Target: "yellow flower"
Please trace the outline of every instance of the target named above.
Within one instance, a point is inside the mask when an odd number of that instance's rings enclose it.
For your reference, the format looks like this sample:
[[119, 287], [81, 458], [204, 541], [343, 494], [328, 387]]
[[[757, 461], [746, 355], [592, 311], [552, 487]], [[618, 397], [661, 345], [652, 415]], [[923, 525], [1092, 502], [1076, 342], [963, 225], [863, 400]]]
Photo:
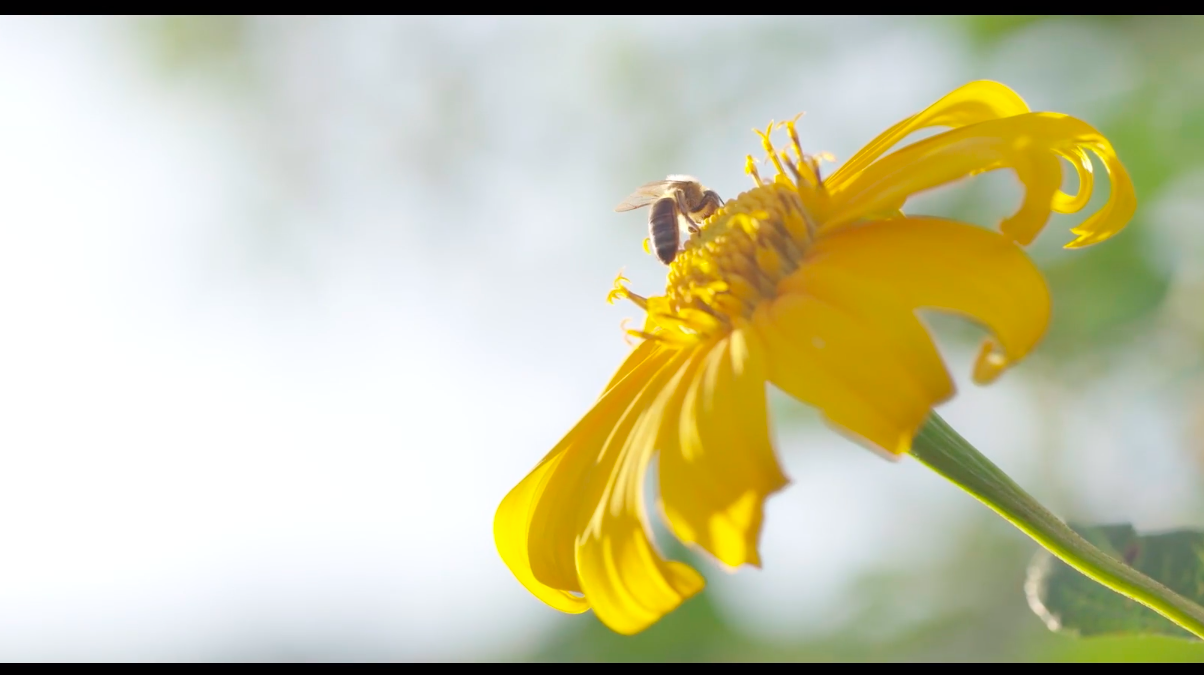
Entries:
[[[745, 167], [757, 184], [706, 220], [670, 266], [665, 295], [643, 299], [617, 281], [611, 296], [632, 299], [648, 313], [637, 345], [590, 411], [504, 499], [495, 516], [494, 535], [503, 561], [531, 592], [554, 608], [573, 613], [593, 608], [602, 622], [622, 634], [638, 633], [704, 587], [702, 577], [686, 564], [662, 559], [650, 538], [643, 494], [645, 471], [657, 451], [660, 505], [672, 533], [731, 566], [760, 565], [757, 550], [764, 499], [788, 483], [776, 461], [767, 421], [766, 382], [819, 409], [834, 426], [892, 455], [903, 455], [933, 407], [954, 395], [954, 385], [916, 309], [927, 308], [963, 314], [991, 330], [974, 367], [974, 380], [986, 384], [1030, 351], [1046, 331], [1051, 303], [1044, 279], [1019, 246], [1033, 241], [1053, 211], [1069, 214], [1084, 207], [1092, 190], [1090, 148], [1112, 176], [1108, 203], [1077, 227], [1070, 248], [1100, 242], [1122, 229], [1136, 208], [1133, 188], [1110, 143], [1081, 120], [1055, 113], [1031, 113], [1019, 95], [997, 83], [975, 81], [884, 132], [823, 181], [815, 157], [803, 154], [793, 123], [785, 123], [791, 146], [781, 153], [770, 144], [771, 127], [760, 136], [777, 175], [763, 182], [750, 155]], [[904, 216], [900, 210], [909, 195], [994, 169], [1012, 169], [1026, 189], [1021, 209], [1001, 222], [1000, 233], [943, 218]], [[932, 125], [953, 129], [884, 154], [907, 135]], [[1080, 187], [1077, 195], [1062, 193], [1062, 158], [1076, 169]]]

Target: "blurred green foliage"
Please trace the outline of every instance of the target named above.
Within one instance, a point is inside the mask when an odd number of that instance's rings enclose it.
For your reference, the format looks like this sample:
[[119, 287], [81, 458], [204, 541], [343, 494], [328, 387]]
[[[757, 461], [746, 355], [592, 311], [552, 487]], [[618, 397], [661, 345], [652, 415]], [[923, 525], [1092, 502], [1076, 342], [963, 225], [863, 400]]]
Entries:
[[958, 26], [967, 32], [977, 46], [982, 47], [990, 46], [1000, 39], [1044, 18], [1042, 15], [976, 15], [974, 16], [960, 17], [956, 19]]
[[1056, 304], [1050, 330], [1041, 348], [1043, 357], [1042, 365], [1048, 367], [1063, 363], [1084, 352], [1083, 346], [1089, 345], [1095, 350], [1124, 347], [1158, 309], [1170, 283], [1168, 271], [1155, 263], [1145, 252], [1141, 242], [1146, 238], [1137, 222], [1137, 227], [1127, 230], [1106, 245], [1094, 247], [1056, 258], [1044, 268]]
[[147, 17], [141, 20], [140, 27], [156, 57], [152, 62], [160, 65], [170, 75], [196, 70], [221, 71], [228, 69], [246, 71], [247, 45], [249, 22], [245, 17], [233, 16], [163, 16], [159, 17]]

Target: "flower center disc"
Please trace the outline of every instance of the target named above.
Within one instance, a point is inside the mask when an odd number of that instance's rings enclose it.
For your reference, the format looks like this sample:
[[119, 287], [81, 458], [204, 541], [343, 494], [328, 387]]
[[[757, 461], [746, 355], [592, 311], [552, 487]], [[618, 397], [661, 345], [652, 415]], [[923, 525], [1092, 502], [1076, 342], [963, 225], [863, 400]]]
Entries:
[[629, 298], [648, 313], [644, 330], [627, 332], [637, 337], [672, 342], [690, 342], [730, 330], [736, 324], [749, 319], [760, 302], [777, 296], [777, 283], [800, 267], [804, 255], [818, 231], [809, 203], [821, 207], [826, 197], [816, 157], [803, 154], [793, 120], [783, 124], [791, 140], [794, 158], [787, 152], [778, 153], [769, 140], [773, 125], [760, 134], [763, 146], [776, 171], [773, 181], [762, 181], [752, 157], [747, 157], [746, 170], [756, 182], [756, 187], [730, 201], [703, 222], [670, 265], [665, 295], [645, 298], [629, 291], [620, 275], [608, 299]]
[[665, 299], [667, 314], [687, 328], [707, 335], [720, 323], [729, 325], [738, 318], [748, 319], [760, 301], [775, 296], [778, 281], [798, 268], [812, 236], [797, 187], [784, 181], [758, 186], [729, 202], [702, 224], [700, 232], [690, 238], [670, 267]]

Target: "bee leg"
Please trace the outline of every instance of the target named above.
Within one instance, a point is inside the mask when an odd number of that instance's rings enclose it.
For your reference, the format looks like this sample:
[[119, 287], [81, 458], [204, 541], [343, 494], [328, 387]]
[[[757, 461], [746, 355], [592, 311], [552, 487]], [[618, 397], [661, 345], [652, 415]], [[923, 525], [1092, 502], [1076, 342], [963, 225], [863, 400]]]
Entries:
[[690, 210], [687, 205], [684, 191], [680, 189], [674, 190], [674, 198], [680, 218], [685, 220], [687, 231], [692, 234], [701, 232], [698, 226], [689, 214]]
[[686, 201], [685, 192], [679, 188], [673, 191], [673, 198], [676, 204], [679, 213], [681, 214], [689, 220], [688, 215], [687, 215], [690, 211], [689, 207]]

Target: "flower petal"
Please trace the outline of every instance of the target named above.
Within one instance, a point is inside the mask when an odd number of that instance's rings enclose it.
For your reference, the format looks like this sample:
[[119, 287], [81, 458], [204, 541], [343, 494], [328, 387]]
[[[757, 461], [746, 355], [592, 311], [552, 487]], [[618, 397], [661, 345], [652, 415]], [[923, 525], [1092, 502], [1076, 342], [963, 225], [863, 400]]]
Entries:
[[765, 353], [754, 332], [747, 327], [740, 327], [696, 355], [664, 392], [665, 418], [657, 444], [660, 449], [660, 479], [662, 508], [672, 530], [680, 540], [698, 544], [722, 562], [733, 567], [745, 564], [760, 565], [757, 550], [764, 499], [787, 484], [775, 456], [769, 433], [765, 387], [766, 378]]
[[1092, 163], [1085, 150], [1080, 147], [1075, 147], [1072, 151], [1058, 153], [1075, 168], [1080, 187], [1078, 192], [1074, 197], [1059, 190], [1055, 196], [1052, 205], [1053, 210], [1058, 213], [1074, 213], [1082, 209], [1088, 201], [1093, 191], [1093, 168]]
[[919, 130], [935, 126], [962, 127], [987, 120], [1003, 118], [1029, 112], [1029, 108], [1020, 96], [1003, 84], [991, 81], [976, 81], [957, 88], [921, 112], [896, 124], [869, 143], [846, 162], [824, 182], [831, 189], [837, 189], [855, 176], [892, 147], [909, 135]]
[[563, 612], [580, 613], [589, 609], [589, 603], [586, 599], [541, 583], [532, 575], [528, 552], [528, 533], [533, 506], [544, 488], [547, 478], [560, 462], [564, 452], [558, 452], [547, 458], [504, 498], [496, 513], [494, 521], [494, 537], [501, 557], [515, 576], [530, 592], [550, 606]]
[[855, 314], [811, 296], [800, 293], [790, 293], [757, 307], [752, 320], [768, 349], [769, 380], [785, 392], [820, 409], [828, 420], [889, 453], [901, 454], [909, 451], [911, 440], [936, 401], [910, 371], [901, 357], [902, 347], [874, 331]]
[[[528, 575], [544, 586], [565, 591], [580, 592], [574, 549], [582, 513], [588, 513], [595, 505], [583, 501], [581, 489], [616, 423], [638, 397], [650, 377], [671, 358], [672, 353], [662, 349], [654, 342], [645, 342], [635, 349], [621, 368], [628, 370], [628, 375], [608, 390], [582, 419], [554, 448], [527, 480], [555, 458], [556, 466], [545, 470], [532, 492], [527, 509], [508, 509], [504, 515], [500, 508], [495, 523], [495, 536], [502, 531], [509, 537], [504, 545], [500, 539], [497, 543], [507, 564], [521, 581]], [[521, 532], [526, 538], [526, 558], [515, 555], [508, 559], [505, 552], [513, 549], [512, 540], [517, 540]], [[501, 526], [497, 520], [504, 516], [514, 519]], [[638, 365], [627, 368], [632, 361]]]
[[1000, 354], [995, 347], [982, 353], [976, 366], [976, 380], [989, 381], [1008, 365], [1026, 356], [1046, 332], [1050, 314], [1050, 297], [1044, 278], [1023, 250], [999, 234], [972, 225], [936, 218], [914, 217], [851, 226], [815, 242], [800, 272], [780, 283], [779, 292], [806, 292], [808, 275], [820, 275], [825, 268], [835, 268], [865, 284], [895, 295], [909, 308], [930, 308], [958, 313], [979, 321], [992, 331], [1002, 350]]
[[936, 402], [944, 401], [953, 395], [955, 389], [950, 376], [928, 330], [921, 322], [915, 312], [916, 307], [907, 296], [898, 292], [894, 283], [866, 277], [848, 268], [840, 256], [825, 256], [822, 248], [796, 272], [779, 283], [778, 294], [798, 293], [815, 298], [832, 307], [837, 307], [860, 324], [863, 330], [877, 336], [896, 347], [892, 354], [924, 393], [924, 398]]
[[652, 341], [643, 341], [634, 349], [623, 362], [607, 384], [603, 391], [603, 394], [611, 389], [635, 369], [658, 352], [656, 343]]
[[[1112, 180], [1111, 194], [1105, 206], [1071, 231], [1080, 236], [1066, 247], [1079, 247], [1107, 239], [1125, 226], [1135, 210], [1136, 201], [1132, 183], [1108, 141], [1088, 124], [1069, 116], [1052, 113], [1031, 113], [983, 122], [947, 132], [904, 147], [877, 161], [842, 186], [832, 186], [824, 219], [826, 231], [871, 215], [900, 207], [909, 196], [971, 175], [1002, 168], [1012, 168], [1026, 188], [1024, 202], [1016, 214], [1002, 222], [1003, 232], [1022, 244], [1028, 244], [1044, 226], [1054, 208], [1064, 213], [1082, 207], [1089, 197], [1092, 182], [1084, 179], [1083, 148], [1092, 150], [1100, 157]], [[1060, 192], [1061, 172], [1057, 157], [1069, 159], [1080, 175], [1080, 193], [1072, 198]]]
[[676, 357], [660, 369], [617, 421], [582, 489], [578, 486], [583, 504], [594, 505], [576, 543], [576, 564], [582, 589], [601, 621], [617, 632], [629, 635], [641, 631], [704, 587], [704, 579], [686, 564], [662, 559], [649, 538], [643, 499], [643, 481], [648, 463], [655, 449], [658, 427], [665, 422], [652, 402], [685, 364], [691, 354], [690, 350], [678, 350]]

